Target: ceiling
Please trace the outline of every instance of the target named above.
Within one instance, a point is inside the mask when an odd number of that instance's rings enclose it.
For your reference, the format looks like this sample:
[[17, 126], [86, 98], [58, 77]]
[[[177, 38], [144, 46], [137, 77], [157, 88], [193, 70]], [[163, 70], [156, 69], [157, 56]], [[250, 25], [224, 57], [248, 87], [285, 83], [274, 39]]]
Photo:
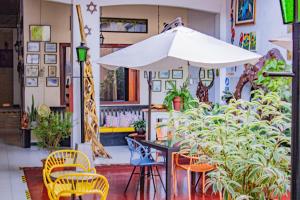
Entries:
[[16, 27], [17, 21], [18, 12], [19, 4], [19, 0], [0, 0], [0, 27]]

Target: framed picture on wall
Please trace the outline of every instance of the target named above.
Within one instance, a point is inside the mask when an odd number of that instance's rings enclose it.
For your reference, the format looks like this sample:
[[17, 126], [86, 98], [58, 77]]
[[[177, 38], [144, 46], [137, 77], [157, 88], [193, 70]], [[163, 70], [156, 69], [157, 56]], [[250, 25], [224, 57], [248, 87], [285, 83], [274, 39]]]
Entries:
[[256, 0], [238, 0], [236, 1], [235, 16], [235, 24], [238, 25], [253, 24], [255, 23], [256, 5]]
[[56, 64], [57, 62], [57, 55], [55, 54], [45, 54], [44, 57], [44, 64]]
[[59, 85], [59, 78], [55, 77], [56, 78], [52, 77], [47, 77], [46, 80], [46, 86], [49, 87], [58, 87]]
[[170, 71], [168, 70], [162, 70], [164, 71], [160, 71], [158, 74], [158, 78], [161, 79], [168, 79], [170, 76]]
[[172, 79], [183, 79], [183, 70], [172, 70]]
[[30, 41], [35, 42], [50, 42], [51, 40], [51, 26], [49, 25], [29, 25], [29, 35]]
[[38, 87], [38, 77], [26, 77], [25, 80], [25, 86], [28, 87]]
[[172, 85], [173, 83], [176, 87], [176, 81], [174, 80], [169, 80], [165, 81], [165, 90], [171, 90], [172, 89]]
[[38, 42], [27, 42], [27, 52], [40, 52], [40, 43]]
[[50, 43], [46, 42], [44, 46], [44, 49], [45, 53], [56, 53], [57, 51], [57, 43]]
[[37, 54], [27, 54], [26, 59], [26, 63], [29, 64], [39, 64], [39, 59], [40, 57], [39, 56], [41, 55]]
[[[148, 72], [146, 71], [144, 71], [144, 78], [147, 79], [148, 77]], [[156, 72], [152, 72], [152, 79], [155, 79], [156, 77]]]
[[48, 66], [48, 77], [56, 77], [57, 73], [56, 75], [56, 66]]
[[161, 87], [161, 80], [153, 80], [152, 83], [153, 83], [152, 90], [154, 92], [161, 92], [162, 88]]
[[25, 68], [25, 76], [28, 77], [38, 77], [39, 73], [39, 66], [37, 65], [27, 65]]

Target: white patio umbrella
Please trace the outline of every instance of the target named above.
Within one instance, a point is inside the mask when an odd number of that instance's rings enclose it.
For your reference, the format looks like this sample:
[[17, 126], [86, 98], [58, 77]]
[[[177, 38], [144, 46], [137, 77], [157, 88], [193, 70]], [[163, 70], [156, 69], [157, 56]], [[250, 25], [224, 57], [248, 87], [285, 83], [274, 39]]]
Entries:
[[159, 34], [108, 55], [101, 57], [97, 62], [110, 69], [120, 67], [125, 67], [133, 69], [150, 71], [148, 76], [149, 94], [148, 127], [148, 136], [150, 136], [151, 101], [151, 77], [151, 71], [156, 71], [167, 70], [189, 65], [205, 68], [217, 68], [237, 66], [248, 63], [255, 64], [261, 56], [255, 53], [248, 51], [215, 38], [182, 26], [179, 26]]
[[290, 35], [283, 37], [278, 38], [269, 40], [269, 42], [270, 42], [285, 49], [292, 51], [293, 49], [293, 43], [292, 36], [290, 33]]

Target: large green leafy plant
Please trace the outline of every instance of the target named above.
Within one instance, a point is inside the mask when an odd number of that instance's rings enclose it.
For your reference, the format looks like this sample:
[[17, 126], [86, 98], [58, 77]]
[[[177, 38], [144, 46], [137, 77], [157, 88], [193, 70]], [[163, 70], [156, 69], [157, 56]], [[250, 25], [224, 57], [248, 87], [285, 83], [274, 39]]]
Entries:
[[210, 172], [207, 187], [212, 187], [214, 192], [221, 192], [225, 199], [272, 199], [276, 197], [280, 198], [289, 191], [290, 168], [289, 149], [290, 139], [284, 132], [290, 129], [291, 115], [290, 104], [282, 100], [278, 94], [273, 92], [265, 94], [260, 90], [255, 93], [252, 102], [241, 100], [231, 100], [229, 105], [215, 106], [213, 110], [208, 104], [200, 104], [198, 108], [191, 109], [183, 113], [173, 117], [169, 122], [169, 126], [175, 129], [175, 134], [181, 145], [182, 151], [199, 155], [199, 160], [205, 159], [212, 164], [216, 165], [217, 170]]
[[170, 81], [171, 88], [172, 89], [168, 91], [166, 95], [163, 103], [167, 108], [169, 111], [173, 110], [173, 101], [175, 97], [180, 97], [181, 99], [182, 107], [181, 105], [181, 110], [184, 111], [197, 106], [198, 105], [198, 101], [194, 99], [190, 92], [189, 93], [188, 84], [188, 80], [186, 80], [183, 84], [178, 90], [175, 83], [171, 82]]
[[39, 147], [49, 149], [47, 150], [52, 151], [58, 148], [60, 144], [61, 140], [65, 139], [69, 137], [71, 133], [72, 124], [71, 117], [71, 113], [65, 113], [64, 117], [63, 117], [58, 113], [51, 112], [49, 108], [45, 105], [41, 105], [38, 109], [38, 123], [37, 127], [33, 129], [33, 133], [37, 138]]

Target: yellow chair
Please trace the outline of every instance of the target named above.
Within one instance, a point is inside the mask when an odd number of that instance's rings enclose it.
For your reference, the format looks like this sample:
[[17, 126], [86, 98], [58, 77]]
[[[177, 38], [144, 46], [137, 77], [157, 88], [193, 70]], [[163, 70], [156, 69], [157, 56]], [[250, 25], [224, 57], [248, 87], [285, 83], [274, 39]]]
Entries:
[[47, 157], [43, 170], [43, 180], [47, 190], [51, 190], [52, 188], [53, 182], [54, 182], [51, 177], [51, 173], [54, 171], [64, 170], [67, 169], [71, 169], [75, 171], [80, 171], [90, 173], [96, 173], [96, 172], [95, 168], [91, 168], [91, 166], [90, 162], [88, 158], [83, 152], [76, 150], [59, 150], [53, 152]]
[[56, 179], [53, 185], [53, 186], [52, 190], [49, 190], [48, 195], [49, 193], [50, 200], [58, 200], [61, 198], [59, 197], [73, 196], [74, 198], [77, 196], [82, 196], [88, 194], [93, 194], [98, 195], [100, 196], [100, 200], [106, 200], [108, 194], [109, 188], [109, 184], [107, 180], [104, 176], [98, 174], [84, 173], [75, 173], [73, 174], [63, 175]]

